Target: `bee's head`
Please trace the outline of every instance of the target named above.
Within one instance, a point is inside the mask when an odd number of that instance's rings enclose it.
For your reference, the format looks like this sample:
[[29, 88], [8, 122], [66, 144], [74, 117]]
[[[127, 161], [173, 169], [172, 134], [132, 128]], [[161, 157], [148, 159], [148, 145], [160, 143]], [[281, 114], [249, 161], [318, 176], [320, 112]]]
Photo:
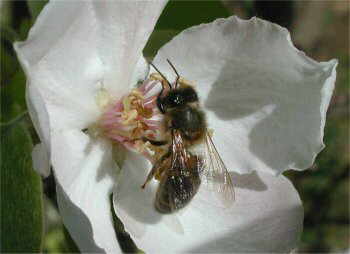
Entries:
[[170, 90], [166, 96], [161, 99], [161, 103], [164, 109], [170, 109], [183, 106], [189, 103], [196, 102], [198, 101], [198, 96], [196, 91], [192, 87], [188, 86], [184, 87]]

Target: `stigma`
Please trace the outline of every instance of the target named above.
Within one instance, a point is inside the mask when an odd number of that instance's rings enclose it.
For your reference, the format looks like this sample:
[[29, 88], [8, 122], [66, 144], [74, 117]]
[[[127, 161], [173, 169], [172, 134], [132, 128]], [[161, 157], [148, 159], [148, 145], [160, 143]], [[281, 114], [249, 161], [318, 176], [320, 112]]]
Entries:
[[110, 98], [107, 91], [102, 88], [98, 93], [96, 97], [96, 102], [103, 112], [96, 125], [99, 134], [115, 143], [119, 143], [128, 149], [139, 153], [143, 155], [152, 162], [158, 159], [162, 149], [151, 144], [148, 140], [157, 140], [163, 137], [164, 133], [163, 116], [157, 106], [157, 98], [158, 94], [153, 92], [162, 85], [160, 81], [151, 77], [140, 84], [140, 86], [131, 90], [129, 94], [125, 95], [118, 100], [114, 100]]

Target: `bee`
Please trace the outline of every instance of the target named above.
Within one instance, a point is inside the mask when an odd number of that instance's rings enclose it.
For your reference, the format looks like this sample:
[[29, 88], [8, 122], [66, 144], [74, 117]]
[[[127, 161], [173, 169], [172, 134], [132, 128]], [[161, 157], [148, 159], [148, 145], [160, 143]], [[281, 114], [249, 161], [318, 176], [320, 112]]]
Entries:
[[[145, 188], [146, 184], [155, 176], [160, 180], [155, 199], [155, 207], [158, 212], [166, 214], [174, 212], [186, 206], [193, 198], [201, 185], [210, 186], [210, 191], [218, 195], [223, 202], [225, 206], [230, 206], [234, 200], [234, 188], [229, 174], [213, 142], [208, 129], [204, 112], [200, 109], [198, 95], [195, 89], [187, 82], [181, 78], [173, 64], [167, 59], [168, 63], [176, 74], [176, 80], [172, 85], [160, 71], [151, 63], [151, 65], [158, 73], [161, 77], [162, 84], [162, 88], [157, 98], [157, 106], [161, 113], [164, 114], [165, 130], [171, 134], [171, 140], [167, 141], [156, 141], [147, 139], [151, 144], [161, 146], [170, 142], [168, 150], [159, 160], [155, 162], [142, 187]], [[191, 150], [192, 147], [199, 144], [205, 147], [202, 152], [197, 154]], [[166, 86], [170, 88], [165, 92]]]

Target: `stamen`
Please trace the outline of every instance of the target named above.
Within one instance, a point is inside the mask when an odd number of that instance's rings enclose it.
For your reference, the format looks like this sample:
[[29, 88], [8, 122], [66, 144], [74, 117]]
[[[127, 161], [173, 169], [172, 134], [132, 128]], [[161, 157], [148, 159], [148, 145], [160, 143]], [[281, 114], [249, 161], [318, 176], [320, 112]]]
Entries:
[[101, 92], [96, 96], [99, 100], [98, 105], [102, 107], [105, 111], [98, 122], [99, 129], [101, 134], [113, 141], [121, 144], [128, 149], [135, 151], [143, 155], [153, 163], [165, 152], [166, 148], [156, 147], [149, 142], [143, 140], [144, 137], [155, 140], [164, 136], [163, 131], [163, 116], [158, 109], [156, 104], [157, 94], [150, 94], [157, 84], [161, 87], [161, 83], [158, 79], [150, 78], [142, 83], [140, 87], [131, 90], [130, 93], [114, 103], [110, 103], [105, 90]]

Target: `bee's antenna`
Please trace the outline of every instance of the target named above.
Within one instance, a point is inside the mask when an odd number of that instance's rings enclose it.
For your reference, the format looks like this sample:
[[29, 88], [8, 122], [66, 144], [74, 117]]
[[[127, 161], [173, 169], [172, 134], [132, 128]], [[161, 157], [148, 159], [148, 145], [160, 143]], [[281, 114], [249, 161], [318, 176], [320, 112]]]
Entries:
[[175, 88], [177, 88], [178, 82], [178, 81], [180, 77], [176, 69], [172, 63], [171, 63], [169, 59], [166, 59], [169, 64], [172, 68], [176, 74], [177, 76], [175, 84]]
[[155, 65], [154, 67], [154, 65], [151, 61], [150, 65], [160, 74], [163, 79], [167, 81], [168, 84], [170, 89], [172, 89], [172, 87], [170, 83], [167, 79], [159, 70]]

